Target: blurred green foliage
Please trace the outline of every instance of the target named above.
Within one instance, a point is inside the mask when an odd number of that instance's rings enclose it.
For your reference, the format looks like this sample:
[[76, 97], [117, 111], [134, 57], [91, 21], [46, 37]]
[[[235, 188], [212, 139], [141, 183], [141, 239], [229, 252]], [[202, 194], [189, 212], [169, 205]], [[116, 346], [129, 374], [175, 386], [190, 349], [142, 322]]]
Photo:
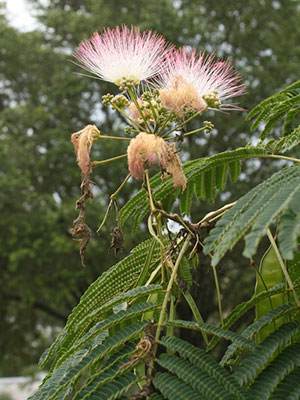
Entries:
[[[30, 0], [40, 22], [40, 28], [32, 32], [20, 32], [8, 24], [3, 11], [0, 17], [0, 161], [0, 212], [0, 316], [1, 324], [0, 355], [0, 375], [17, 375], [25, 365], [36, 363], [41, 352], [59, 329], [87, 286], [116, 260], [108, 250], [110, 243], [109, 230], [115, 223], [113, 215], [99, 236], [94, 233], [86, 254], [87, 269], [81, 268], [77, 244], [71, 240], [70, 228], [76, 215], [74, 205], [79, 194], [80, 174], [69, 138], [71, 133], [79, 130], [89, 123], [95, 123], [104, 135], [122, 135], [122, 121], [115, 114], [100, 105], [101, 95], [115, 90], [110, 84], [72, 74], [81, 70], [69, 61], [72, 52], [80, 41], [107, 26], [112, 27], [123, 23], [157, 31], [177, 45], [190, 45], [202, 50], [215, 51], [219, 57], [229, 58], [244, 78], [249, 93], [240, 100], [243, 107], [249, 109], [266, 97], [298, 78], [300, 55], [299, 2], [287, 0], [250, 0], [246, 2], [197, 0], [113, 0], [109, 1], [99, 0], [54, 0], [50, 2]], [[250, 140], [249, 123], [244, 121], [245, 112], [226, 114], [209, 113], [204, 119], [211, 119], [216, 128], [209, 136], [189, 137], [188, 144], [191, 158], [205, 156], [244, 145]], [[87, 212], [87, 222], [95, 233], [104, 214], [109, 198], [127, 174], [126, 160], [121, 161], [94, 170], [95, 199]], [[236, 254], [225, 258], [220, 269], [225, 309], [230, 309], [233, 302], [248, 298], [252, 288], [242, 269], [248, 268], [248, 261]], [[252, 171], [251, 180], [242, 176], [241, 182], [219, 197], [216, 204], [199, 204], [193, 209], [192, 220], [198, 220], [207, 212], [228, 201], [235, 199], [270, 173], [268, 163], [248, 162], [247, 171]], [[194, 277], [197, 283], [194, 288], [204, 319], [213, 319], [216, 312], [213, 278], [207, 265], [201, 264]], [[99, 160], [124, 153], [127, 145], [99, 140], [93, 148], [92, 157]], [[122, 205], [141, 184], [132, 181], [121, 194], [119, 201]], [[125, 232], [125, 252], [142, 238], [131, 239], [129, 225]], [[236, 291], [232, 294], [227, 289], [236, 281]], [[183, 303], [181, 313], [186, 310]]]

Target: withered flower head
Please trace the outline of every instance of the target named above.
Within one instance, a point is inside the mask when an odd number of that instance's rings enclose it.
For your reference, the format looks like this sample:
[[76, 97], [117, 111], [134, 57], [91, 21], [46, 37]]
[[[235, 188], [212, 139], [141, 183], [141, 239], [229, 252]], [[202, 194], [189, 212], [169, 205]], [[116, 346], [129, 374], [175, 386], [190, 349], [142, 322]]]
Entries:
[[144, 174], [145, 167], [155, 164], [160, 165], [163, 172], [163, 178], [173, 175], [174, 187], [181, 186], [183, 191], [186, 186], [186, 179], [183, 173], [180, 159], [176, 152], [175, 144], [170, 144], [168, 143], [160, 137], [153, 134], [148, 134], [142, 131], [137, 137], [131, 140], [127, 150], [128, 156], [128, 165], [130, 173], [137, 179], [142, 179]]
[[75, 152], [77, 156], [77, 161], [83, 175], [89, 173], [90, 169], [90, 159], [89, 155], [91, 150], [92, 144], [98, 139], [100, 135], [99, 131], [95, 125], [87, 125], [86, 127], [79, 131], [72, 134], [71, 136], [71, 140], [74, 146]]

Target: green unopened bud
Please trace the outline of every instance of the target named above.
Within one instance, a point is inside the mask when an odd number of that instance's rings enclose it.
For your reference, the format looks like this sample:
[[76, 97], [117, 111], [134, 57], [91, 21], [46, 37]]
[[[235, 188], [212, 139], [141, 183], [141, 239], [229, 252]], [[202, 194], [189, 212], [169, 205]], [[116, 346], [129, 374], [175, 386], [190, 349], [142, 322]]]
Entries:
[[121, 78], [116, 81], [115, 82], [116, 85], [120, 87], [119, 88], [121, 91], [130, 89], [131, 88], [139, 84], [139, 80], [137, 80], [134, 76], [126, 78], [126, 77]]
[[112, 108], [114, 109], [118, 108], [123, 110], [124, 109], [128, 107], [129, 107], [130, 103], [128, 99], [123, 95], [117, 95], [113, 97], [111, 101]]
[[150, 102], [153, 98], [153, 96], [151, 92], [150, 91], [146, 91], [142, 94], [141, 99], [144, 101], [148, 101]]
[[209, 133], [213, 130], [214, 126], [214, 124], [212, 122], [208, 121], [204, 121], [204, 123], [205, 133]]
[[191, 107], [187, 107], [184, 109], [184, 113], [186, 118], [190, 118], [196, 114], [197, 112], [198, 111]]
[[124, 133], [128, 135], [132, 135], [135, 131], [132, 126], [127, 125], [124, 129]]
[[217, 92], [216, 90], [209, 94], [207, 94], [202, 96], [203, 100], [207, 103], [208, 107], [218, 109], [220, 109], [221, 105], [221, 102], [218, 96], [217, 97]]
[[109, 93], [102, 96], [102, 101], [103, 105], [108, 106], [111, 104], [111, 100], [115, 97], [111, 94]]

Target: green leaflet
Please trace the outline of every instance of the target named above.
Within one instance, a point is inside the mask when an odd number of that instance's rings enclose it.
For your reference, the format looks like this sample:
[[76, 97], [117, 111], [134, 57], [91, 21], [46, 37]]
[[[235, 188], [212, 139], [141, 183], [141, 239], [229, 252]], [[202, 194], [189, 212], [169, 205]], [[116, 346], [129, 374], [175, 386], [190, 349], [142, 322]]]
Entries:
[[300, 112], [300, 105], [299, 107], [295, 107], [288, 112], [284, 122], [283, 129], [283, 137], [288, 136], [293, 130], [293, 126], [294, 120]]
[[[267, 152], [263, 149], [252, 147], [247, 148], [240, 148], [235, 150], [217, 154], [211, 157], [189, 161], [183, 165], [183, 170], [187, 179], [187, 188], [181, 195], [180, 203], [182, 212], [189, 215], [191, 200], [194, 192], [198, 200], [203, 200], [209, 199], [212, 201], [216, 196], [217, 190], [223, 190], [225, 187], [229, 170], [231, 180], [234, 181], [238, 178], [241, 171], [240, 161], [250, 158], [263, 157], [267, 157]], [[123, 226], [129, 217], [133, 217], [134, 221], [133, 231], [146, 215], [150, 212], [150, 208], [145, 189], [141, 189], [138, 193], [129, 200], [120, 211], [120, 221]], [[175, 200], [173, 182], [171, 178], [166, 180], [161, 181], [160, 174], [157, 174], [150, 179], [151, 186], [155, 200], [163, 202], [170, 198]]]
[[165, 324], [168, 326], [174, 326], [182, 328], [197, 330], [212, 334], [226, 339], [231, 341], [235, 343], [240, 347], [255, 348], [256, 344], [252, 341], [249, 340], [234, 332], [220, 328], [204, 323], [199, 323], [190, 321], [178, 320], [169, 321]]
[[[204, 250], [205, 254], [213, 253], [212, 265], [216, 265], [228, 250], [233, 248], [237, 241], [249, 231], [246, 237], [245, 249], [243, 254], [247, 257], [252, 256], [255, 252], [261, 237], [265, 234], [266, 230], [275, 218], [281, 213], [285, 214], [291, 205], [299, 198], [300, 186], [300, 167], [298, 165], [284, 169], [271, 177], [253, 189], [240, 199], [235, 206], [230, 209], [218, 222], [215, 228], [211, 230], [209, 235], [205, 240], [205, 246]], [[289, 234], [285, 225], [279, 227], [282, 237], [286, 234]], [[283, 251], [282, 254], [284, 258], [290, 257], [290, 253]], [[291, 247], [295, 247], [295, 239]], [[281, 246], [280, 239], [279, 246]]]
[[[300, 295], [300, 252], [296, 253], [293, 259], [294, 260], [289, 260], [287, 264], [288, 264], [288, 271], [291, 279], [296, 288], [296, 290], [299, 297]], [[290, 296], [290, 300], [294, 305], [294, 297], [292, 296]]]
[[[65, 329], [65, 334], [61, 340], [59, 349], [56, 356], [57, 360], [52, 368], [63, 361], [67, 355], [69, 351], [72, 351], [71, 347], [75, 342], [75, 346], [80, 345], [79, 338], [84, 342], [90, 328], [92, 328], [92, 333], [96, 330], [97, 332], [97, 327], [92, 327], [96, 322], [102, 319], [106, 312], [107, 312], [117, 305], [133, 299], [139, 296], [149, 295], [161, 291], [161, 287], [158, 285], [148, 285], [150, 286], [137, 287], [116, 297], [103, 305], [84, 317], [76, 326], [71, 329], [66, 326]], [[126, 311], [117, 313], [117, 317], [111, 316], [111, 319], [102, 321], [101, 325], [109, 324], [109, 326], [113, 326], [115, 321], [123, 317], [125, 318], [132, 312], [132, 308]], [[147, 310], [146, 308], [142, 310], [142, 313]], [[134, 313], [136, 312], [135, 308], [133, 312]], [[97, 324], [98, 328], [99, 324]]]
[[[108, 385], [106, 384], [110, 383], [114, 384], [119, 378], [121, 376], [127, 373], [133, 367], [130, 365], [124, 367], [124, 364], [130, 362], [130, 357], [135, 351], [135, 347], [130, 344], [122, 348], [121, 356], [117, 357], [116, 361], [112, 362], [113, 363], [108, 362], [108, 366], [99, 372], [97, 370], [96, 374], [91, 377], [86, 384], [83, 385], [77, 393], [74, 400], [80, 400], [93, 398], [94, 394], [96, 397], [103, 393]], [[129, 384], [132, 382], [132, 384], [136, 383], [137, 377], [135, 376], [128, 385], [126, 389], [127, 390], [133, 385]], [[131, 347], [132, 351], [129, 353], [127, 349]], [[126, 374], [130, 376], [134, 374]]]

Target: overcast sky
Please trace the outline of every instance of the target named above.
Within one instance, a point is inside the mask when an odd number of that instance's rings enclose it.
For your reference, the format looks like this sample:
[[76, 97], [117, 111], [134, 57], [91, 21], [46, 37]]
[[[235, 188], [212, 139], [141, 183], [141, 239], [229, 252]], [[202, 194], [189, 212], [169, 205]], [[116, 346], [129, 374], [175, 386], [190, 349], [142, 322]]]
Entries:
[[31, 6], [24, 0], [6, 0], [7, 15], [8, 19], [13, 26], [17, 27], [21, 30], [26, 31], [33, 30], [36, 25], [34, 18], [31, 16], [32, 12]]

